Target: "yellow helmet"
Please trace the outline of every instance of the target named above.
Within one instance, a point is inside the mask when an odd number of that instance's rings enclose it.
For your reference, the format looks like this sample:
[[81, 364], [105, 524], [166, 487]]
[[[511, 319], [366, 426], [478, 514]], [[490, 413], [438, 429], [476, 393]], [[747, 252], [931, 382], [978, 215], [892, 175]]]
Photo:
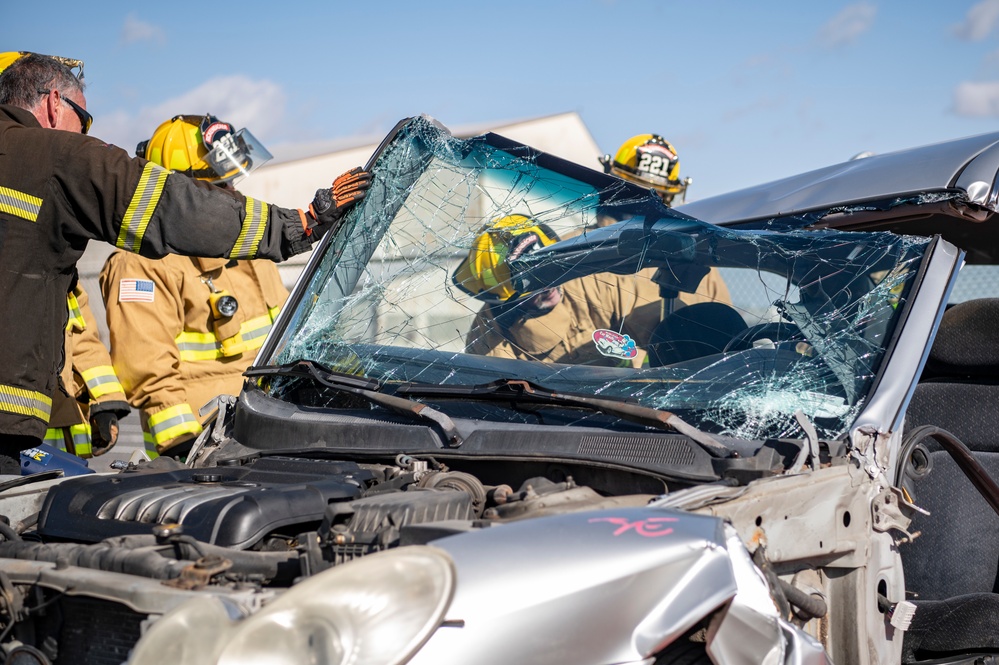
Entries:
[[558, 237], [548, 225], [540, 223], [525, 215], [514, 214], [499, 218], [490, 223], [474, 240], [468, 254], [452, 275], [452, 282], [463, 291], [482, 301], [493, 303], [504, 303], [513, 297], [527, 294], [517, 291], [507, 260], [516, 258], [533, 249], [550, 245], [558, 241]]
[[221, 121], [214, 116], [177, 115], [161, 124], [150, 139], [139, 143], [135, 154], [166, 168], [205, 181], [215, 183], [227, 182], [246, 175], [273, 157], [245, 128], [235, 131], [232, 125]]
[[689, 183], [689, 178], [681, 181], [679, 177], [680, 166], [677, 152], [672, 145], [662, 137], [656, 134], [640, 134], [629, 139], [623, 143], [612, 160], [609, 154], [600, 159], [606, 172], [646, 187], [653, 188], [669, 205], [677, 194], [684, 193]]
[[13, 52], [8, 52], [0, 53], [0, 73], [27, 53], [24, 52], [20, 52], [17, 51]]
[[[8, 67], [22, 57], [32, 54], [32, 52], [24, 51], [0, 52], [0, 72], [2, 72]], [[83, 80], [83, 68], [84, 64], [82, 60], [66, 58], [59, 56], [43, 56], [51, 58], [70, 68], [79, 70], [76, 75], [78, 79]]]

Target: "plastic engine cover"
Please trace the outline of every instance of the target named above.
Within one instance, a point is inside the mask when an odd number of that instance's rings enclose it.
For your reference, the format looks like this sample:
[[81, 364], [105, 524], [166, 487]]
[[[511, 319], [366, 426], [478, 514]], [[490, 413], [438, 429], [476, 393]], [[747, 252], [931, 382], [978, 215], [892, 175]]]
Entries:
[[227, 547], [246, 548], [281, 526], [321, 522], [329, 503], [357, 498], [370, 474], [353, 463], [283, 458], [264, 458], [242, 467], [221, 467], [164, 471], [141, 470], [122, 473], [114, 476], [90, 475], [70, 479], [50, 489], [39, 516], [38, 531], [45, 538], [95, 542], [114, 536], [151, 533], [155, 524], [182, 524], [186, 534], [205, 542]]

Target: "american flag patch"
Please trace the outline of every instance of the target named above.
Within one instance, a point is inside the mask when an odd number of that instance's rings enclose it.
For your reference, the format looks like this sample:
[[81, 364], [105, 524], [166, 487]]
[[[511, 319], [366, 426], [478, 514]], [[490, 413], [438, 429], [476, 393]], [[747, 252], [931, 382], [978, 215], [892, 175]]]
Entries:
[[154, 302], [154, 284], [152, 280], [138, 279], [121, 279], [119, 286], [119, 295], [118, 302]]

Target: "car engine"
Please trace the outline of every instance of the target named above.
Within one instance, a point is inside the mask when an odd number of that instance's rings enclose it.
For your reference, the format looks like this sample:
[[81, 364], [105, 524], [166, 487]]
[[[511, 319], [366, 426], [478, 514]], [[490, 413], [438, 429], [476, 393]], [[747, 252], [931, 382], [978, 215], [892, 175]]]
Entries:
[[[511, 484], [489, 484], [468, 471], [452, 469], [436, 460], [400, 455], [390, 464], [276, 455], [205, 468], [189, 468], [169, 459], [134, 465], [114, 475], [86, 475], [65, 479], [44, 489], [24, 486], [22, 498], [1, 526], [0, 556], [20, 564], [0, 579], [0, 610], [25, 650], [38, 650], [51, 663], [121, 663], [142, 633], [144, 622], [198, 592], [223, 596], [249, 612], [298, 580], [365, 555], [402, 545], [425, 544], [446, 536], [533, 516], [612, 506], [642, 506], [657, 494], [654, 479], [624, 472], [611, 485], [644, 487], [649, 493], [615, 496], [575, 482], [565, 467], [545, 463], [501, 465], [511, 472]], [[92, 571], [81, 584], [81, 569]], [[539, 475], [522, 477], [526, 467]]]

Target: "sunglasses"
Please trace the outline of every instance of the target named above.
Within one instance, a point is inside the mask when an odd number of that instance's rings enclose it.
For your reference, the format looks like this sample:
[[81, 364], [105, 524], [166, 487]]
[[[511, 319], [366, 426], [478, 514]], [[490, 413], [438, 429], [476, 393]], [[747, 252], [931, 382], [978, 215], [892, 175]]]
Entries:
[[[81, 133], [87, 135], [93, 123], [93, 117], [89, 112], [67, 97], [60, 94], [60, 99], [68, 104], [73, 110], [79, 118], [81, 125]], [[39, 94], [49, 95], [51, 90], [38, 90]]]

